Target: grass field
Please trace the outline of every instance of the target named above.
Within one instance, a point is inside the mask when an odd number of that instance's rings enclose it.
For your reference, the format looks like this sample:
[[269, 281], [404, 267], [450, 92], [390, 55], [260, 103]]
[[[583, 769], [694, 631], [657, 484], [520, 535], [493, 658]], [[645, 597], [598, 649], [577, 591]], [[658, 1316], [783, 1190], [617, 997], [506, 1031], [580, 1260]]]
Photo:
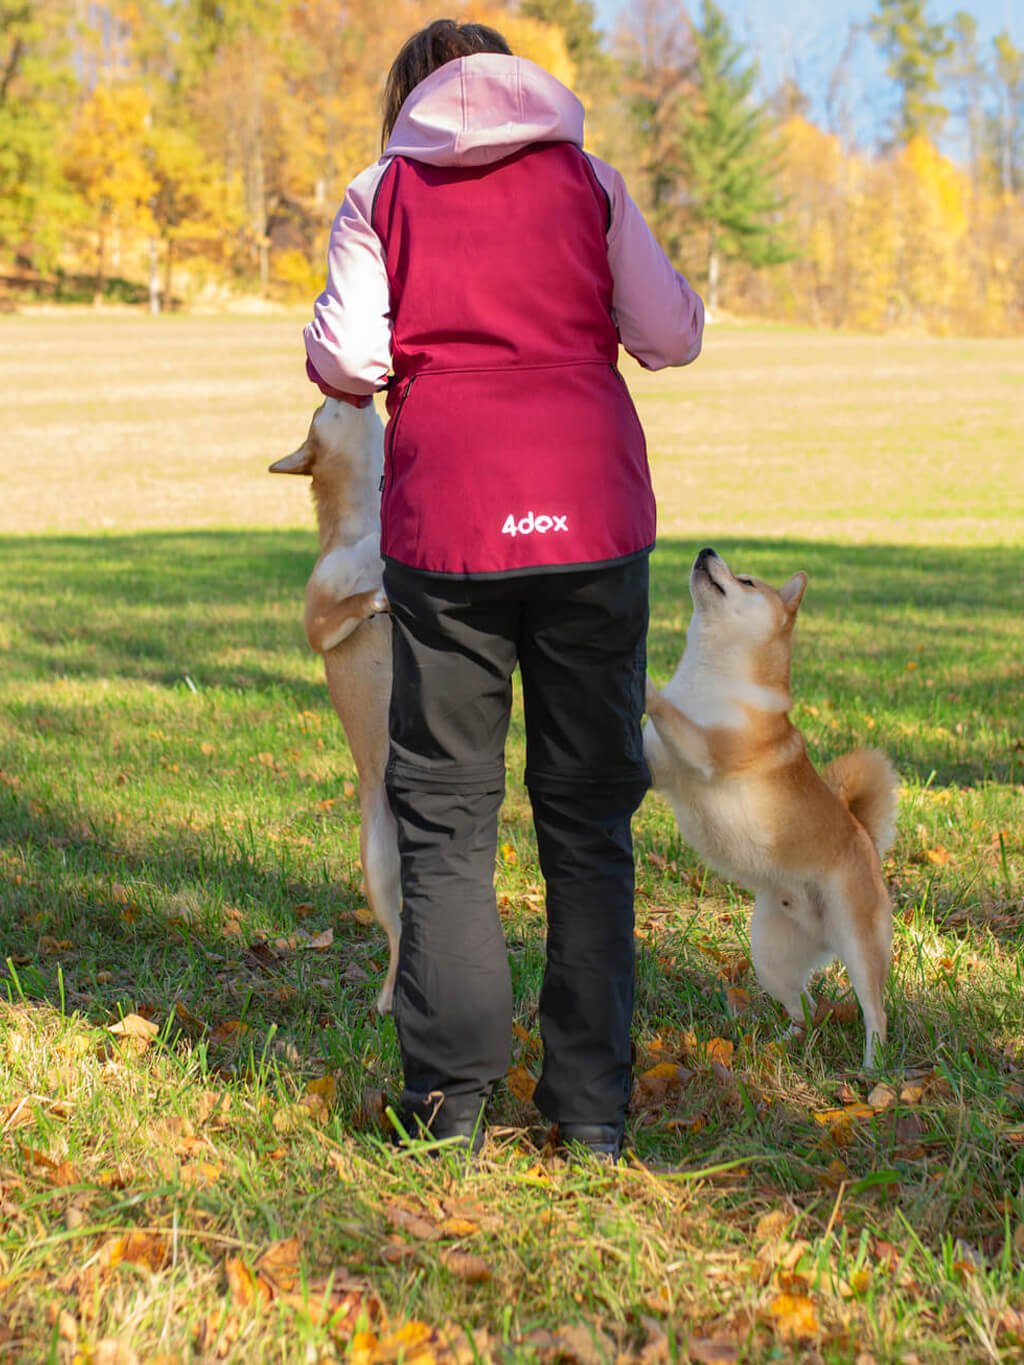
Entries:
[[541, 888], [521, 771], [522, 729], [514, 725], [497, 882], [517, 990], [516, 1068], [494, 1104], [494, 1132], [480, 1167], [399, 1156], [383, 1146], [377, 1120], [399, 1081], [393, 1026], [372, 1010], [387, 951], [361, 900], [353, 768], [301, 629], [301, 596], [315, 546], [304, 481], [267, 478], [265, 465], [300, 442], [311, 408], [296, 322], [69, 317], [0, 320], [0, 964], [0, 1359], [127, 1365], [136, 1361], [617, 1361], [1010, 1361], [1024, 1357], [1024, 432], [1024, 345], [826, 336], [768, 328], [714, 330], [696, 367], [670, 376], [629, 372], [649, 434], [663, 522], [654, 571], [651, 671], [664, 680], [682, 648], [688, 564], [699, 545], [713, 543], [738, 567], [778, 581], [800, 567], [812, 578], [797, 636], [795, 716], [819, 761], [861, 741], [885, 747], [903, 775], [899, 838], [887, 868], [897, 910], [889, 1042], [881, 1077], [860, 1075], [861, 1029], [841, 971], [824, 974], [818, 1023], [804, 1047], [783, 1046], [780, 1012], [758, 989], [747, 962], [748, 897], [703, 871], [654, 797], [638, 814], [637, 1083], [624, 1168], [568, 1167], [544, 1152], [545, 1127], [528, 1099], [538, 1048], [535, 1007], [544, 951]]

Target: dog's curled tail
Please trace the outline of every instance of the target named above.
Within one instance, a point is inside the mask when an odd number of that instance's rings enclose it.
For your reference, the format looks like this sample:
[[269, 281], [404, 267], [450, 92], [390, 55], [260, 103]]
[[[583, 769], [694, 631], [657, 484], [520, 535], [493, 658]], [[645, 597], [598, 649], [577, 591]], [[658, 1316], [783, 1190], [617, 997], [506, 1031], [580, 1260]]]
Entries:
[[894, 843], [895, 834], [899, 778], [889, 758], [879, 750], [862, 748], [837, 757], [824, 770], [824, 779], [868, 833], [882, 859]]

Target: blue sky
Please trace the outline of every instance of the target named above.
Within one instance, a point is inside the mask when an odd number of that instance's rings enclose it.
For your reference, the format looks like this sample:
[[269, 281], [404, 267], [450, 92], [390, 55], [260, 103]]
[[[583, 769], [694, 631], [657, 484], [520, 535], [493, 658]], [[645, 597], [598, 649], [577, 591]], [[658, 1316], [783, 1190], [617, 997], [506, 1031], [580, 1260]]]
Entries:
[[[733, 23], [735, 33], [757, 54], [765, 85], [772, 88], [787, 73], [794, 70], [812, 100], [812, 114], [821, 119], [829, 76], [843, 50], [849, 22], [864, 23], [876, 7], [872, 0], [719, 0]], [[872, 141], [884, 125], [892, 105], [880, 58], [868, 39], [862, 37], [851, 70], [850, 96], [856, 136], [863, 141]], [[1017, 45], [1024, 45], [1024, 0], [930, 0], [929, 13], [935, 19], [947, 20], [958, 10], [967, 10], [977, 18], [983, 47], [1002, 29], [1006, 28]], [[599, 18], [607, 33], [613, 31], [623, 0], [595, 0]], [[698, 13], [700, 0], [685, 0], [691, 13]]]

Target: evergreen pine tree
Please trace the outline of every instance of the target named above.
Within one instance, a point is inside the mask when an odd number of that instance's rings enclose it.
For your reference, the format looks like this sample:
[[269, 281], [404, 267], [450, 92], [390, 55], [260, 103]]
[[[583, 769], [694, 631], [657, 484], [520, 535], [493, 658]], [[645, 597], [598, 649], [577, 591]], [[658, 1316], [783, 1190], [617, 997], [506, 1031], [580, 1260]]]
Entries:
[[904, 143], [916, 136], [930, 136], [941, 128], [949, 112], [940, 97], [939, 64], [953, 52], [953, 43], [942, 23], [933, 22], [926, 16], [927, 0], [878, 0], [878, 8], [869, 21], [869, 31], [887, 59], [886, 73], [899, 90], [900, 103], [894, 121], [894, 141]]
[[679, 115], [680, 153], [687, 216], [706, 231], [707, 301], [710, 311], [718, 306], [721, 260], [735, 258], [757, 266], [777, 263], [790, 258], [782, 216], [784, 205], [777, 188], [777, 154], [769, 111], [753, 99], [757, 68], [743, 64], [743, 49], [733, 38], [724, 13], [713, 0], [703, 0], [699, 27], [693, 31], [695, 104], [684, 106]]

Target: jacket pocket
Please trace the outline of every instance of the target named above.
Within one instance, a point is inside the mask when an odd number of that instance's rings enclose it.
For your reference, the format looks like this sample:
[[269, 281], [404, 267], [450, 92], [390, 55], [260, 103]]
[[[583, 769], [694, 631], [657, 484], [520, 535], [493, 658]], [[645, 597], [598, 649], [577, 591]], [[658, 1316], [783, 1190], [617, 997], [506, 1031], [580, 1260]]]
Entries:
[[390, 481], [396, 441], [401, 420], [417, 376], [413, 376], [408, 382], [403, 392], [397, 409], [393, 417], [389, 421], [387, 429], [385, 474], [385, 488]]

